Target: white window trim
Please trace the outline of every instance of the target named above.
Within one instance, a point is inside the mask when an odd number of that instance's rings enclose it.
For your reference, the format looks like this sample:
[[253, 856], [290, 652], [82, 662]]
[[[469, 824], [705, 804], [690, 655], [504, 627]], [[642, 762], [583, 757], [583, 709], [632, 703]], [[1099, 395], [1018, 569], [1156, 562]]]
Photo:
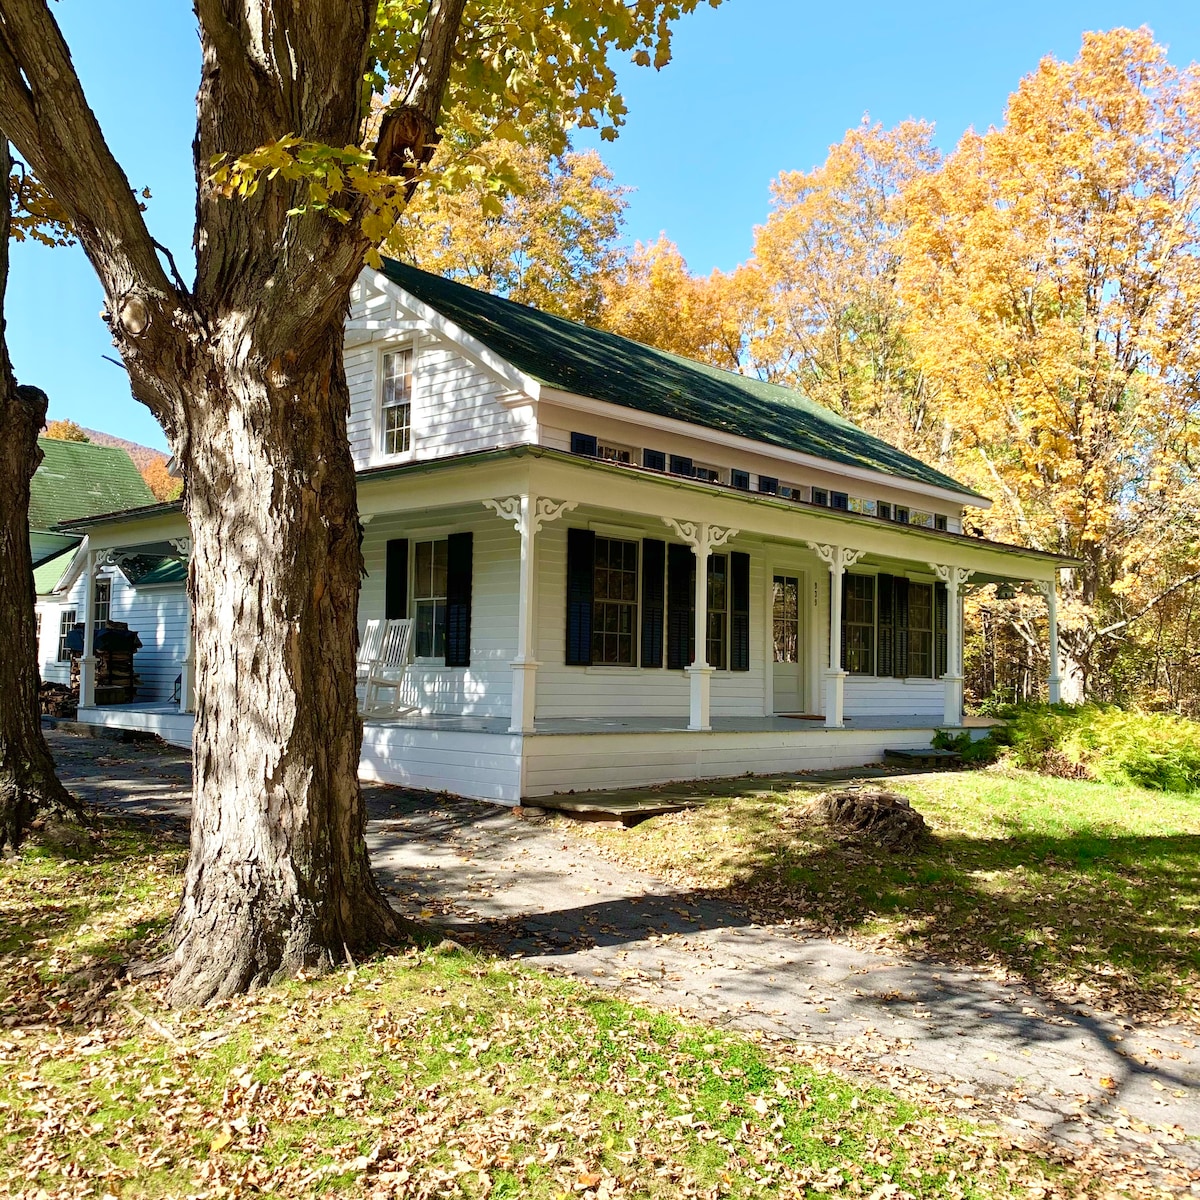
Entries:
[[410, 617], [413, 623], [412, 634], [414, 651], [411, 665], [426, 670], [432, 669], [457, 670], [446, 666], [445, 656], [417, 656], [415, 652], [416, 624], [416, 551], [419, 543], [434, 543], [447, 540], [451, 533], [458, 531], [455, 527], [445, 527], [440, 531], [429, 534], [409, 535], [408, 589], [407, 604]]
[[[419, 330], [402, 337], [380, 343], [376, 349], [375, 357], [371, 464], [375, 465], [403, 463], [413, 460], [416, 456], [418, 437], [418, 424], [420, 384], [420, 369], [422, 340]], [[410, 431], [408, 451], [391, 454], [384, 451], [384, 410], [383, 397], [384, 363], [385, 355], [410, 349], [412, 353], [412, 378], [409, 419]]]

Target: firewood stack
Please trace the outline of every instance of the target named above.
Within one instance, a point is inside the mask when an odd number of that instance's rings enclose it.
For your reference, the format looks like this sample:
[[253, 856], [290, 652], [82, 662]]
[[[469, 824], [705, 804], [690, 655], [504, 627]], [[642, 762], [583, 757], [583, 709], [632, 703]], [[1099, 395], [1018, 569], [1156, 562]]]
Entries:
[[[135, 698], [139, 681], [134, 669], [134, 654], [143, 646], [137, 632], [129, 630], [128, 623], [110, 620], [103, 629], [97, 629], [94, 638], [94, 652], [96, 660], [95, 700], [97, 705], [131, 703]], [[84, 624], [78, 623], [67, 636], [66, 645], [71, 653], [70, 678], [72, 690], [77, 694], [79, 690], [79, 664], [84, 644]]]

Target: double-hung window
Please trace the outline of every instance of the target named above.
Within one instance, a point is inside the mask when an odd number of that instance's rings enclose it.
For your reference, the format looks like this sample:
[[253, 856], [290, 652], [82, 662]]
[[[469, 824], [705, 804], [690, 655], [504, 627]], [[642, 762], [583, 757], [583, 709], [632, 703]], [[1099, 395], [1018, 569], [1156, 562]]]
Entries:
[[110, 619], [111, 599], [111, 579], [102, 579], [95, 582], [94, 610], [94, 625], [96, 630], [105, 629]]
[[843, 669], [852, 674], [871, 675], [875, 673], [875, 576], [846, 574], [843, 581], [843, 608], [842, 645]]
[[709, 665], [719, 670], [725, 670], [728, 638], [729, 585], [728, 556], [721, 554], [709, 556], [707, 587], [706, 658]]
[[592, 621], [592, 662], [598, 664], [636, 665], [635, 644], [638, 628], [637, 598], [638, 594], [638, 543], [598, 535], [595, 539]]
[[414, 638], [414, 657], [419, 658], [444, 658], [448, 568], [448, 540], [417, 541], [414, 548], [413, 600]]
[[908, 586], [908, 657], [907, 674], [912, 677], [933, 677], [934, 632], [933, 585], [910, 582]]
[[383, 454], [392, 455], [408, 452], [411, 445], [411, 425], [414, 354], [412, 347], [384, 352], [382, 356], [381, 425]]
[[60, 616], [60, 626], [57, 653], [57, 662], [70, 662], [71, 655], [65, 641], [76, 623], [76, 610], [70, 609], [62, 612]]

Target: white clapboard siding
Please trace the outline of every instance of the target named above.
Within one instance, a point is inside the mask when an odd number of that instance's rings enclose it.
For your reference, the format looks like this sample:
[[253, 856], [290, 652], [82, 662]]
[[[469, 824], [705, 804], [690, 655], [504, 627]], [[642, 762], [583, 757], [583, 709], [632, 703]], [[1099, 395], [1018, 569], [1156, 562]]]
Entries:
[[[348, 432], [355, 463], [358, 469], [438, 458], [534, 441], [536, 430], [531, 406], [501, 402], [503, 397], [511, 398], [511, 385], [463, 355], [452, 343], [418, 328], [420, 322], [390, 299], [360, 283], [351, 310], [351, 319], [369, 319], [385, 326], [370, 334], [371, 341], [349, 346], [344, 357], [350, 397]], [[406, 345], [416, 334], [418, 350], [414, 375], [411, 418], [412, 432], [411, 453], [391, 458], [382, 454], [377, 418], [382, 352], [389, 347]]]
[[[183, 586], [136, 589], [118, 569], [101, 573], [99, 578], [111, 580], [110, 618], [123, 622], [139, 635], [143, 645], [134, 656], [134, 670], [139, 679], [136, 701], [170, 700], [186, 653], [188, 606]], [[45, 603], [38, 606], [43, 615], [39, 654], [39, 664], [43, 680], [67, 684], [69, 680], [69, 663], [56, 661], [61, 613], [74, 608], [77, 622], [83, 622], [85, 613], [86, 579], [82, 573], [64, 600], [59, 604]]]
[[510, 716], [512, 681], [511, 662], [516, 655], [519, 542], [512, 526], [485, 512], [433, 527], [416, 525], [412, 519], [394, 515], [376, 517], [367, 528], [362, 548], [367, 575], [363, 580], [359, 611], [360, 636], [368, 619], [384, 617], [387, 540], [399, 538], [419, 539], [445, 536], [452, 532], [473, 531], [473, 572], [470, 667], [449, 668], [437, 663], [415, 663], [406, 670], [402, 698], [426, 713], [449, 713], [468, 716]]
[[[537, 658], [539, 662], [536, 711], [540, 717], [687, 716], [690, 706], [690, 681], [684, 671], [656, 668], [596, 666], [582, 667], [565, 665], [566, 615], [566, 552], [568, 527], [586, 527], [590, 513], [578, 510], [544, 528], [537, 536], [538, 585]], [[756, 546], [741, 547], [735, 542], [722, 552], [742, 548], [751, 556], [751, 663], [749, 672], [716, 671], [711, 678], [711, 709], [713, 716], [750, 716], [762, 714], [764, 693], [764, 642], [758, 631], [764, 588], [763, 556]], [[670, 540], [669, 531], [660, 526], [630, 522], [628, 537], [633, 540], [641, 536]]]
[[521, 737], [517, 735], [491, 734], [410, 728], [399, 725], [370, 724], [365, 727], [359, 776], [364, 779], [515, 805], [521, 796]]
[[522, 795], [528, 797], [548, 796], [557, 792], [612, 789], [697, 779], [806, 770], [847, 768], [882, 759], [885, 749], [919, 749], [929, 746], [929, 728], [882, 730], [801, 730], [794, 733], [762, 732], [670, 732], [611, 734], [533, 735], [525, 738], [525, 779]]
[[945, 686], [941, 680], [879, 678], [846, 676], [844, 711], [849, 716], [901, 717], [909, 715], [940, 719], [944, 710]]

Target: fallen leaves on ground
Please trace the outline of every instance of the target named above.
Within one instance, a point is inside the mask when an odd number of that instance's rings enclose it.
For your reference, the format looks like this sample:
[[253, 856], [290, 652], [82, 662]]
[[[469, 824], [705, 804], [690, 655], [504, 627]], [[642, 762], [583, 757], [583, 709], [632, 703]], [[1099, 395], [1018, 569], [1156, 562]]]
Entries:
[[[373, 1197], [725, 1197], [820, 1194], [903, 1200], [908, 1197], [1099, 1197], [1112, 1191], [1113, 1175], [1041, 1156], [957, 1115], [946, 1098], [906, 1099], [885, 1088], [864, 1085], [787, 1043], [726, 1033], [673, 1014], [653, 1013], [547, 975], [461, 952], [413, 951], [194, 1012], [165, 1010], [156, 986], [129, 983], [111, 971], [131, 947], [149, 954], [165, 929], [177, 891], [178, 847], [110, 831], [109, 854], [90, 864], [86, 890], [77, 889], [69, 867], [27, 859], [5, 874], [0, 894], [4, 930], [0, 1016], [0, 1194], [28, 1197], [309, 1195], [330, 1191]], [[1159, 1184], [1129, 1172], [1121, 1180], [1128, 1189], [1154, 1194]], [[100, 991], [77, 975], [94, 967], [107, 982]], [[131, 916], [141, 933], [121, 935]]]

